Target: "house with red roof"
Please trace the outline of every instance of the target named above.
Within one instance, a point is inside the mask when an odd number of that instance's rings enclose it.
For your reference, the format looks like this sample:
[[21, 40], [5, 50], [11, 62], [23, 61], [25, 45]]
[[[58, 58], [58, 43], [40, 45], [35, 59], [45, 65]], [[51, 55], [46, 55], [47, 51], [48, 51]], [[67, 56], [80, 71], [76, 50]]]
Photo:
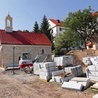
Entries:
[[[39, 33], [33, 32], [35, 33], [30, 32], [16, 31], [13, 30], [13, 26], [12, 22], [13, 24], [12, 18], [9, 14], [5, 19], [5, 29], [0, 30], [0, 66], [8, 66], [9, 64], [13, 64], [13, 54], [14, 56], [14, 63], [17, 64], [18, 64], [18, 59], [20, 55], [20, 54], [25, 53], [30, 53], [31, 55], [32, 60], [37, 56], [35, 55], [43, 54], [41, 53], [46, 54], [51, 54], [51, 47], [52, 45], [50, 41], [45, 34]], [[14, 55], [13, 53], [14, 51]]]
[[59, 34], [64, 32], [65, 31], [65, 27], [64, 26], [63, 21], [59, 20], [51, 19], [48, 20], [49, 24], [49, 28], [51, 29], [51, 32], [54, 38], [56, 38]]

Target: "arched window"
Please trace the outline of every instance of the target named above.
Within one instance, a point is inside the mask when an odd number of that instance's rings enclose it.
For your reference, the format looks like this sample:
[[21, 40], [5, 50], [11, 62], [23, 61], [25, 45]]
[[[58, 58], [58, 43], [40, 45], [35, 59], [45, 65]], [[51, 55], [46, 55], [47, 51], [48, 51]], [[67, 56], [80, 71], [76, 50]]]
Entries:
[[10, 27], [10, 20], [7, 20], [7, 26]]

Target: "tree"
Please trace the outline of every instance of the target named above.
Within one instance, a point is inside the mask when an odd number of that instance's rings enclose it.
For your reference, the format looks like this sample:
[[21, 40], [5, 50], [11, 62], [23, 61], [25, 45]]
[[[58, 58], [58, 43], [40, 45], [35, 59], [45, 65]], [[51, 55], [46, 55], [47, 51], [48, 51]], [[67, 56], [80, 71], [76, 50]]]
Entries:
[[39, 32], [39, 27], [37, 21], [36, 21], [34, 25], [34, 27], [33, 31], [35, 32]]
[[23, 30], [23, 32], [29, 32], [29, 30]]
[[50, 31], [51, 31], [49, 28], [49, 24], [47, 19], [45, 15], [44, 16], [41, 24], [40, 31], [40, 32], [46, 34], [46, 35], [51, 41], [51, 35]]
[[79, 37], [78, 33], [76, 33], [72, 31], [69, 29], [70, 30], [66, 30], [63, 34], [60, 34], [55, 40], [54, 46], [55, 48], [55, 54], [60, 54], [63, 52], [60, 50], [65, 49], [66, 49], [66, 52], [68, 52], [73, 45], [74, 47], [79, 45], [78, 41], [79, 43]]
[[69, 27], [69, 28], [79, 34], [81, 38], [85, 43], [85, 49], [86, 47], [86, 39], [89, 35], [93, 37], [94, 33], [96, 33], [97, 29], [98, 29], [97, 26], [98, 25], [97, 21], [97, 17], [96, 16], [92, 16], [93, 11], [92, 10], [90, 6], [88, 9], [85, 9], [81, 11], [81, 10], [76, 11], [78, 12], [73, 13], [69, 13], [68, 17], [65, 19], [65, 26]]

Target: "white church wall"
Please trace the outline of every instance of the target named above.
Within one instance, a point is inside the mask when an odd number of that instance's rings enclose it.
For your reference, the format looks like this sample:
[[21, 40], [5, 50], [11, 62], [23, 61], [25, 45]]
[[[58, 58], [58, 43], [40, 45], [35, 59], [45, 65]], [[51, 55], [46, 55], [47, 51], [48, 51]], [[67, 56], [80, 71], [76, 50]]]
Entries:
[[44, 54], [51, 54], [51, 46], [47, 46], [37, 45], [2, 45], [2, 49], [1, 58], [3, 62], [2, 65], [6, 65], [5, 66], [9, 64], [13, 64], [13, 47], [15, 47], [14, 50], [14, 63], [17, 64], [18, 64], [18, 60], [19, 56], [23, 53], [30, 53], [31, 55], [31, 57], [33, 61], [36, 56], [37, 55], [42, 53], [42, 48], [44, 50]]

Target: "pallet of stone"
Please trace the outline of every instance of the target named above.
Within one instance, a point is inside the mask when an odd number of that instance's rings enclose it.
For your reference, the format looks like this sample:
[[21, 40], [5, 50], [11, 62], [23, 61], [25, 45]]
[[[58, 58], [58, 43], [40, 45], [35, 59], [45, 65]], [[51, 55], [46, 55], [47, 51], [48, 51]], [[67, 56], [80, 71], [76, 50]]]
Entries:
[[92, 65], [91, 65], [87, 67], [86, 70], [86, 74], [87, 78], [89, 78], [94, 81], [98, 81], [98, 66]]
[[70, 82], [65, 82], [62, 84], [62, 88], [70, 89], [74, 90], [78, 90], [81, 91], [83, 87], [84, 86], [80, 83], [77, 83], [74, 81]]
[[56, 70], [55, 62], [41, 62], [43, 63], [39, 63], [38, 68], [38, 72], [40, 79], [48, 80], [52, 78], [52, 72]]
[[[42, 72], [46, 72], [44, 73], [49, 72], [55, 71], [54, 70], [56, 69], [55, 62], [35, 62], [33, 67], [34, 71], [34, 74], [39, 75], [41, 71]], [[51, 73], [51, 74], [52, 74], [53, 73]]]
[[56, 64], [56, 66], [63, 66], [72, 65], [73, 63], [73, 56], [71, 55], [66, 56], [54, 57], [54, 61]]
[[40, 62], [35, 62], [33, 65], [33, 72], [35, 75], [39, 75], [39, 71], [40, 67], [39, 69]]
[[74, 75], [70, 73], [65, 73], [65, 71], [63, 70], [60, 70], [52, 72], [52, 79], [54, 82], [63, 83], [64, 81], [68, 81], [74, 77]]
[[78, 66], [66, 67], [64, 68], [65, 72], [68, 72], [69, 74], [69, 72], [73, 74], [75, 77], [78, 76], [84, 75], [83, 74], [82, 66], [80, 65], [76, 65]]
[[52, 80], [55, 82], [61, 83], [61, 76], [64, 76], [65, 72], [64, 70], [60, 70], [52, 72]]

